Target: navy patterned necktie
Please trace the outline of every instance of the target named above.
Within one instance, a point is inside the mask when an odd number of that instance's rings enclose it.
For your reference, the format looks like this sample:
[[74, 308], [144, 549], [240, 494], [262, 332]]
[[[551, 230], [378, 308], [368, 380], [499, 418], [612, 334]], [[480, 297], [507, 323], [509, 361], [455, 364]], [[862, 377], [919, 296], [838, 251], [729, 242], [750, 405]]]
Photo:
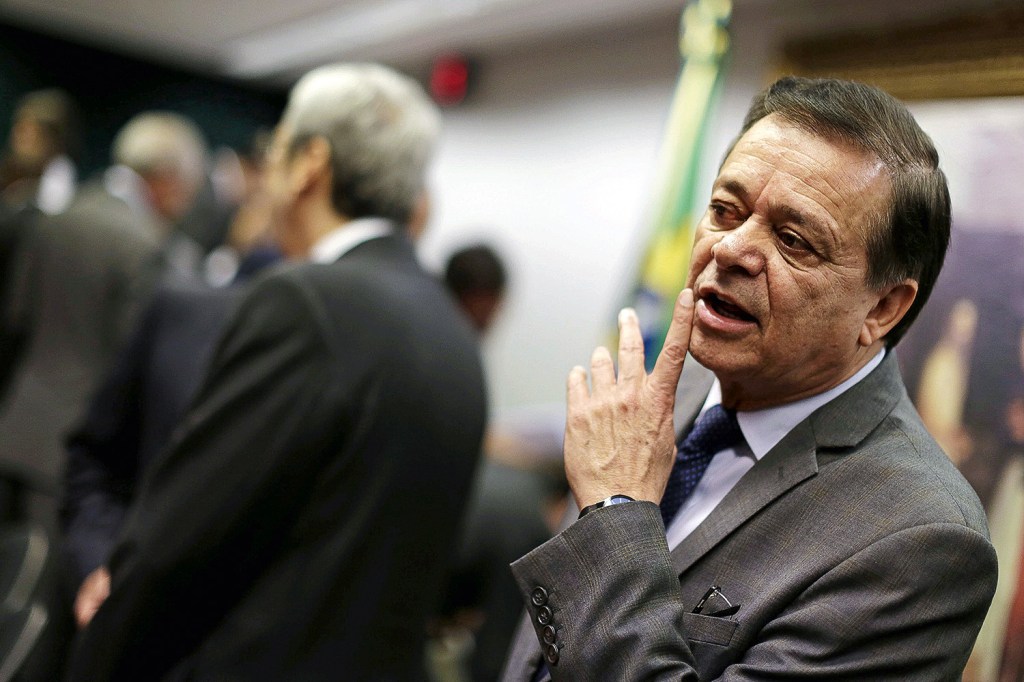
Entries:
[[734, 411], [726, 409], [719, 404], [708, 409], [700, 418], [678, 449], [676, 459], [660, 504], [663, 521], [667, 528], [684, 502], [697, 486], [715, 454], [727, 448], [742, 443], [744, 439]]

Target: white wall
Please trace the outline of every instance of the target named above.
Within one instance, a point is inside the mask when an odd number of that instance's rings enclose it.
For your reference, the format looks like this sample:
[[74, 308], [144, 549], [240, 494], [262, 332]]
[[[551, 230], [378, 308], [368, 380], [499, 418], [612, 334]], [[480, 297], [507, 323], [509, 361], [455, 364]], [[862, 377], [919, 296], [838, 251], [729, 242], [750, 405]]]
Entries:
[[511, 288], [506, 307], [485, 348], [493, 402], [497, 408], [561, 402], [566, 374], [574, 364], [586, 362], [594, 345], [602, 341], [642, 248], [643, 224], [659, 145], [678, 70], [677, 30], [671, 21], [639, 33], [521, 51], [483, 64], [481, 89], [470, 104], [446, 113], [444, 138], [433, 176], [434, 214], [420, 253], [429, 266], [439, 270], [447, 253], [468, 240], [482, 238], [495, 243], [511, 266]]

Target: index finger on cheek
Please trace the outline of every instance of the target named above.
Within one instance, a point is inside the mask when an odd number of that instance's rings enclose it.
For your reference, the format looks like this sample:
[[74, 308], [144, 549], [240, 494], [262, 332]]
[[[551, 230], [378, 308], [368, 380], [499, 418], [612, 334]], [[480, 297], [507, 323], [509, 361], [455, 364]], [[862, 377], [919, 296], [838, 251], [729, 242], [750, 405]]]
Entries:
[[687, 288], [683, 290], [677, 298], [672, 320], [661, 352], [658, 357], [650, 378], [650, 383], [655, 390], [674, 396], [676, 388], [688, 350], [694, 314], [694, 298], [692, 290]]

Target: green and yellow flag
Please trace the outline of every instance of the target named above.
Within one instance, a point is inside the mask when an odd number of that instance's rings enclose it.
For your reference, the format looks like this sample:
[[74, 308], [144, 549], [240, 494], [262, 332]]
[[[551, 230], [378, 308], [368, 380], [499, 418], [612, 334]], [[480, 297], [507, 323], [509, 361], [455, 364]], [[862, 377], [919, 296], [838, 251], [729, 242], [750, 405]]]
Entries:
[[683, 64], [672, 104], [661, 153], [661, 184], [655, 195], [653, 234], [642, 261], [638, 283], [633, 295], [644, 338], [648, 369], [652, 368], [664, 342], [676, 296], [685, 285], [696, 223], [702, 214], [700, 179], [700, 165], [710, 113], [720, 94], [724, 69], [730, 46], [728, 24], [732, 8], [732, 0], [689, 0], [682, 15], [680, 47]]

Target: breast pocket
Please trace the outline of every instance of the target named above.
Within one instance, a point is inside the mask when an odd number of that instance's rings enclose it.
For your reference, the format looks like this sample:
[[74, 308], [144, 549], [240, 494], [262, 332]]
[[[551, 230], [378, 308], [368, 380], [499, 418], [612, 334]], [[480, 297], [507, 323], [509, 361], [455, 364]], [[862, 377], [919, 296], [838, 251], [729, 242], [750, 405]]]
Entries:
[[690, 613], [683, 613], [684, 633], [687, 640], [695, 643], [708, 644], [725, 647], [729, 646], [739, 625], [738, 621], [725, 618], [719, 618]]

